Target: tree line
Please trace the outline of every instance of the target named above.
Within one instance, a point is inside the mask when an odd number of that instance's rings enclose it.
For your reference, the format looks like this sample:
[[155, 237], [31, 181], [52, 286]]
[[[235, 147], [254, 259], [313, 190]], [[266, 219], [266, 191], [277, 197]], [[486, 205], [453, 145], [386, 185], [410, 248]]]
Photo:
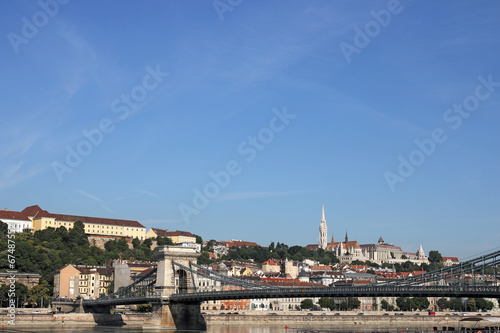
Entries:
[[[289, 247], [289, 246], [283, 243], [276, 243], [272, 242], [268, 247], [254, 246], [248, 246], [244, 245], [240, 247], [233, 247], [229, 249], [228, 253], [220, 259], [225, 260], [246, 261], [251, 260], [258, 264], [261, 264], [269, 259], [280, 260], [286, 259], [296, 261], [302, 261], [306, 259], [317, 260], [320, 264], [329, 265], [340, 262], [333, 252], [322, 250], [324, 249], [313, 250], [297, 245]], [[213, 247], [216, 243], [215, 239], [207, 242], [207, 246], [203, 250], [203, 252], [213, 251]], [[208, 257], [208, 253], [205, 257], [202, 252], [202, 257], [198, 258], [198, 262], [202, 264], [208, 264], [212, 262]]]

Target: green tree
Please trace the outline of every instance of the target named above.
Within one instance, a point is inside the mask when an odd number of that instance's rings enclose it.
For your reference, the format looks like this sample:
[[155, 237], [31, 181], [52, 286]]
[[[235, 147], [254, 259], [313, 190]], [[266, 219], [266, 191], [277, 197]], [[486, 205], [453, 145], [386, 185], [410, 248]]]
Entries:
[[429, 253], [429, 257], [428, 258], [431, 263], [440, 263], [443, 261], [442, 256], [439, 252], [440, 251], [435, 250], [431, 250]]
[[81, 221], [77, 220], [79, 221], [74, 222], [73, 227], [68, 231], [68, 235], [67, 244], [70, 248], [82, 247], [80, 246], [88, 247], [90, 246], [87, 235], [85, 233], [84, 225]]
[[141, 244], [140, 240], [137, 237], [132, 240], [132, 244], [134, 249], [139, 247]]
[[369, 261], [365, 262], [367, 263], [369, 267], [380, 268], [381, 266], [377, 263]]
[[484, 298], [478, 298], [474, 300], [478, 309], [489, 311], [493, 309], [494, 305], [493, 302], [485, 300]]
[[407, 297], [399, 297], [396, 299], [396, 303], [398, 307], [401, 311], [411, 311], [414, 306], [413, 301], [411, 298]]
[[201, 236], [197, 235], [194, 235], [196, 239], [196, 243], [201, 244], [203, 244], [203, 240]]
[[463, 309], [463, 303], [459, 300], [461, 299], [453, 298], [452, 298], [449, 303], [449, 307], [450, 309], [455, 311], [459, 311]]
[[318, 304], [319, 304], [321, 308], [327, 308], [331, 310], [337, 309], [336, 308], [336, 304], [333, 298], [329, 297], [323, 297], [319, 299]]
[[468, 307], [469, 311], [473, 311], [472, 312], [476, 311], [477, 307], [476, 304], [476, 300], [472, 298], [468, 300]]
[[394, 310], [394, 306], [390, 305], [387, 301], [387, 299], [386, 301], [385, 299], [381, 301], [381, 308], [384, 310], [388, 311], [392, 311]]
[[0, 220], [0, 236], [3, 240], [5, 238], [8, 233], [8, 224], [7, 224]]
[[420, 310], [427, 310], [429, 307], [430, 303], [427, 297], [415, 297], [412, 299], [414, 306], [414, 308]]
[[159, 246], [170, 245], [174, 245], [173, 241], [168, 237], [160, 237], [159, 235], [156, 239], [157, 241], [157, 245]]
[[207, 265], [211, 263], [212, 261], [209, 256], [208, 252], [202, 252], [200, 256], [199, 256], [197, 260], [198, 264], [203, 265]]
[[206, 248], [208, 251], [212, 252], [214, 247], [217, 243], [214, 239], [210, 239], [212, 240], [207, 241]]
[[152, 239], [150, 238], [148, 238], [144, 240], [142, 244], [144, 246], [150, 249], [151, 249], [152, 241]]
[[440, 298], [437, 302], [437, 304], [440, 310], [450, 309], [450, 302], [445, 298]]
[[305, 299], [301, 301], [300, 305], [301, 309], [312, 309], [314, 305], [312, 299]]
[[[29, 293], [28, 302], [33, 305], [37, 307], [48, 307], [51, 293], [50, 291], [50, 287], [47, 282], [43, 281], [43, 282], [33, 287], [29, 290]], [[43, 299], [43, 303], [42, 305], [42, 301]]]
[[359, 299], [355, 297], [349, 297], [348, 300], [348, 308], [351, 309], [356, 309], [360, 307], [361, 303]]

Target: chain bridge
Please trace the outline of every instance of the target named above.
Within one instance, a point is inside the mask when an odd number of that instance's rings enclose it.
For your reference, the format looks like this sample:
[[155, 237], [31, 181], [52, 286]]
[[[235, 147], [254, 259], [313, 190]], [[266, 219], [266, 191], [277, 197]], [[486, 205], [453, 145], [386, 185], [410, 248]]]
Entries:
[[[147, 273], [128, 286], [121, 289], [114, 293], [95, 300], [82, 300], [81, 305], [86, 312], [109, 313], [111, 306], [149, 303], [153, 304], [157, 325], [170, 328], [203, 330], [207, 328], [200, 310], [200, 304], [205, 301], [239, 299], [334, 297], [398, 297], [402, 296], [443, 297], [500, 297], [500, 287], [495, 273], [492, 285], [487, 285], [476, 277], [490, 267], [497, 267], [500, 262], [500, 250], [495, 251], [452, 266], [410, 277], [371, 285], [330, 287], [277, 287], [260, 284], [222, 274], [198, 265], [196, 261], [199, 255], [194, 249], [176, 246], [163, 246], [158, 249], [157, 255], [158, 263], [157, 268]], [[231, 290], [215, 291], [197, 291], [197, 280], [200, 277], [218, 281], [224, 286], [235, 286], [240, 288]], [[464, 275], [472, 276], [466, 285]]]

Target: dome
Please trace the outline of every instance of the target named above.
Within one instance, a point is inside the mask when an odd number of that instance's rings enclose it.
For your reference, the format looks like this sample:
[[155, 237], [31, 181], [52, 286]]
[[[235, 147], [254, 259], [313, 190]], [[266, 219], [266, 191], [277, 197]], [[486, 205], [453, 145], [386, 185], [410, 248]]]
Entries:
[[298, 275], [297, 277], [299, 278], [302, 277], [309, 277], [309, 275], [306, 271], [302, 270], [301, 271]]

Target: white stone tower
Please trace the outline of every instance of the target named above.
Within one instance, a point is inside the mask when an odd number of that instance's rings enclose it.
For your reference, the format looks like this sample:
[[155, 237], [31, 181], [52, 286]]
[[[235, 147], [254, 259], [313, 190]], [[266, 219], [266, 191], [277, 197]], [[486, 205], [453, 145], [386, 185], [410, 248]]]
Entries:
[[421, 244], [420, 245], [419, 249], [416, 254], [418, 259], [424, 259], [426, 257], [425, 254], [425, 253]]
[[323, 204], [322, 214], [322, 218], [320, 222], [319, 233], [319, 245], [318, 243], [319, 248], [326, 249], [327, 245], [327, 227], [324, 210], [324, 206]]

